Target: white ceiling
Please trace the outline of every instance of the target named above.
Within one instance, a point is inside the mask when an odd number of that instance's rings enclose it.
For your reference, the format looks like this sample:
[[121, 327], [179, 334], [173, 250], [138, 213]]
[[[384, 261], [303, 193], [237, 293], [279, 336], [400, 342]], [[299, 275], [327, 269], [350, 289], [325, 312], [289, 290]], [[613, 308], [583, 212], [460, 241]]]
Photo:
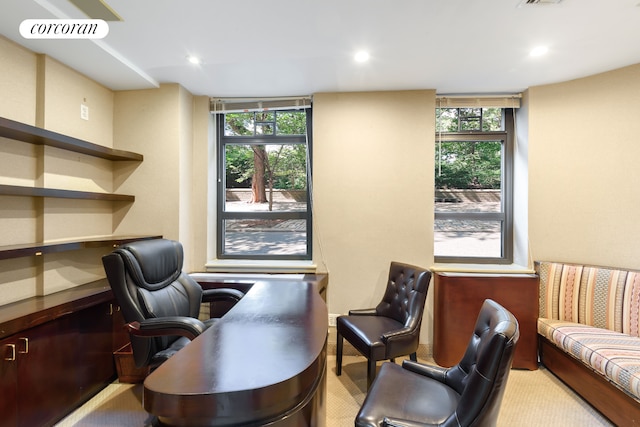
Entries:
[[[0, 0], [0, 34], [38, 53], [44, 53], [114, 90], [149, 88], [165, 82], [179, 83], [195, 95], [241, 97], [309, 95], [317, 92], [434, 89], [441, 94], [514, 93], [536, 85], [564, 81], [618, 68], [640, 62], [640, 0], [564, 0], [558, 4], [521, 6], [522, 0], [133, 0], [105, 0], [123, 18], [123, 22], [109, 22], [109, 34], [102, 40], [28, 40], [21, 37], [17, 28], [24, 19], [43, 18], [87, 18], [69, 0]], [[353, 56], [360, 48], [370, 51], [371, 60], [364, 64], [354, 63]], [[548, 45], [549, 53], [542, 57], [529, 57], [530, 50], [539, 45]], [[199, 55], [205, 63], [195, 66], [186, 61], [189, 54]]]

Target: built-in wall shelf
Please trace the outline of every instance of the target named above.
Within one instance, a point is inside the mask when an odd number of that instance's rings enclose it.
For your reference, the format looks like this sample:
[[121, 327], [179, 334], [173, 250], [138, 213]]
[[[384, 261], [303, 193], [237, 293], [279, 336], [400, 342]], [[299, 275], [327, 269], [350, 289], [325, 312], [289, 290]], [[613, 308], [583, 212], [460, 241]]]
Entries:
[[135, 201], [135, 196], [129, 195], [110, 193], [91, 192], [71, 190], [55, 189], [46, 188], [9, 185], [0, 185], [0, 195], [18, 196], [39, 197], [64, 198], [92, 200], [117, 201], [131, 202]]
[[143, 240], [158, 239], [163, 237], [160, 235], [152, 236], [105, 236], [89, 238], [71, 239], [47, 243], [43, 242], [0, 246], [0, 260], [32, 256], [39, 256], [44, 254], [61, 252], [92, 248], [106, 246], [116, 247], [130, 242]]
[[65, 135], [8, 119], [0, 117], [0, 136], [36, 145], [41, 145], [59, 148], [69, 151], [114, 161], [143, 161], [143, 156], [137, 153], [109, 148]]

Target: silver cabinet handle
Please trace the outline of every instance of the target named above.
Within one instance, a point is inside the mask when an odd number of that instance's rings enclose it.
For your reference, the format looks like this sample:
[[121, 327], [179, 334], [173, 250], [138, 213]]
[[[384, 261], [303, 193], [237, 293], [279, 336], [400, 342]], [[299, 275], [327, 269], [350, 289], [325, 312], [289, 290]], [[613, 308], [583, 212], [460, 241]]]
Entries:
[[25, 354], [27, 354], [29, 351], [29, 342], [28, 338], [24, 337], [18, 339], [21, 340], [24, 342], [24, 348], [22, 351], [18, 351], [18, 353]]
[[8, 344], [5, 346], [11, 349], [11, 356], [5, 358], [4, 360], [9, 361], [15, 361], [16, 359], [16, 345], [14, 344]]

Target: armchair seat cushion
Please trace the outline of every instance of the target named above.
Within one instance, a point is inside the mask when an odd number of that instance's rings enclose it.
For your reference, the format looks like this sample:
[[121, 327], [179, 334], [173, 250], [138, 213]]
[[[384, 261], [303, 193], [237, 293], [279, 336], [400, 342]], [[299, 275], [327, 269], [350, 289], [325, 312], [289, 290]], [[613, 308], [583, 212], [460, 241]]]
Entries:
[[461, 396], [451, 388], [440, 382], [409, 371], [394, 363], [384, 363], [381, 367], [375, 381], [382, 383], [385, 387], [375, 387], [370, 390], [370, 395], [365, 402], [355, 423], [357, 427], [378, 427], [378, 421], [386, 418], [392, 420], [410, 420], [428, 425], [441, 425], [456, 409]]
[[[174, 341], [166, 348], [157, 352], [152, 356], [149, 366], [153, 368], [157, 367], [180, 350], [191, 342], [189, 338], [181, 336]], [[218, 319], [213, 318], [204, 320], [205, 329], [213, 325]]]
[[166, 348], [155, 353], [151, 358], [149, 365], [151, 368], [155, 368], [171, 357], [188, 344], [189, 344], [190, 340], [185, 337], [180, 337], [174, 341]]
[[[412, 352], [414, 349], [407, 349], [406, 353], [399, 352], [386, 346], [382, 339], [382, 335], [391, 331], [402, 329], [404, 325], [396, 320], [382, 316], [341, 316], [337, 318], [337, 326], [338, 332], [364, 356], [373, 360], [383, 360]], [[393, 350], [394, 355], [387, 355], [387, 350]]]

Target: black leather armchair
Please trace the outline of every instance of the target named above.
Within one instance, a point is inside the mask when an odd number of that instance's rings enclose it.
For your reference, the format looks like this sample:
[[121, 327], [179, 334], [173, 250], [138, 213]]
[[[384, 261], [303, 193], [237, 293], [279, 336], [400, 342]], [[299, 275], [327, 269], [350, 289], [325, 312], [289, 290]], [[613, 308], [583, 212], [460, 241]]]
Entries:
[[420, 364], [412, 361], [405, 361], [402, 366], [388, 363], [383, 364], [355, 420], [356, 427], [409, 427], [426, 426], [461, 427], [470, 426], [479, 427], [496, 425], [500, 407], [510, 370], [516, 344], [519, 338], [519, 329], [517, 321], [511, 313], [492, 300], [485, 300], [480, 312], [466, 352], [458, 365], [448, 368]]
[[216, 319], [209, 319], [203, 322], [198, 319], [201, 301], [239, 301], [244, 293], [233, 289], [219, 289], [203, 290], [199, 284], [182, 271], [183, 261], [183, 248], [179, 242], [163, 239], [154, 239], [130, 243], [122, 246], [102, 258], [107, 278], [122, 312], [130, 334], [134, 359], [137, 367], [149, 366], [154, 369], [214, 323]]
[[336, 323], [337, 329], [336, 374], [341, 376], [342, 368], [343, 338], [347, 340], [364, 356], [368, 359], [367, 372], [367, 388], [376, 376], [376, 361], [387, 360], [410, 354], [413, 361], [417, 359], [416, 351], [418, 346], [424, 308], [431, 275], [429, 270], [403, 263], [391, 262], [386, 290], [382, 300], [375, 308], [350, 310], [348, 315], [338, 317]]

